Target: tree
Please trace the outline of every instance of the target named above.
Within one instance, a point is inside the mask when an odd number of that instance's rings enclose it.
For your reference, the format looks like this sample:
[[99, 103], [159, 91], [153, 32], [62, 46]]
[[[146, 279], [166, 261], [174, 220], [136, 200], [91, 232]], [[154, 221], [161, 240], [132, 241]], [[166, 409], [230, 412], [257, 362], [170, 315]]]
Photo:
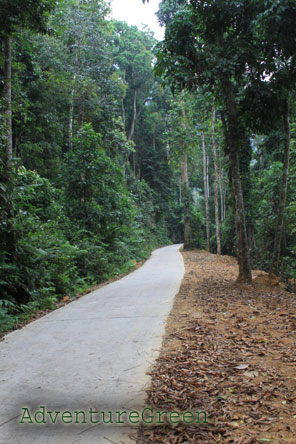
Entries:
[[196, 132], [192, 124], [190, 110], [192, 104], [191, 95], [182, 90], [179, 95], [175, 95], [171, 102], [171, 108], [168, 113], [168, 121], [169, 127], [167, 133], [167, 141], [170, 154], [170, 162], [174, 165], [174, 169], [178, 171], [179, 175], [180, 191], [180, 205], [182, 203], [184, 224], [183, 223], [184, 243], [184, 248], [192, 248], [191, 205], [192, 207], [192, 190], [190, 184], [190, 175], [189, 170], [191, 158], [196, 147]]
[[12, 92], [11, 88], [12, 56], [12, 38], [17, 29], [22, 28], [30, 28], [41, 32], [45, 32], [47, 18], [47, 14], [55, 5], [55, 0], [32, 0], [28, 1], [18, 0], [12, 3], [8, 0], [1, 0], [0, 5], [0, 41], [4, 43], [5, 66], [4, 69], [4, 90], [6, 135], [5, 148], [1, 147], [4, 152], [1, 153], [1, 176], [0, 180], [3, 184], [1, 192], [2, 216], [5, 221], [4, 228], [1, 234], [5, 246], [13, 255], [15, 246], [15, 241], [13, 231], [13, 204], [12, 200], [13, 190], [13, 179], [12, 168], [13, 146], [12, 121]]
[[[269, 131], [278, 126], [279, 121], [282, 122], [282, 130], [284, 134], [283, 166], [279, 201], [277, 213], [273, 251], [269, 269], [270, 274], [278, 272], [279, 266], [282, 235], [283, 231], [289, 169], [289, 159], [291, 134], [290, 127], [290, 102], [291, 90], [295, 89], [296, 77], [294, 46], [296, 35], [293, 24], [296, 16], [296, 7], [295, 2], [288, 0], [280, 2], [270, 0], [266, 2], [258, 2], [261, 8], [253, 22], [255, 43], [259, 50], [257, 64], [252, 64], [248, 74], [249, 85], [245, 92], [248, 110], [247, 115], [252, 127], [264, 132]], [[263, 120], [259, 112], [264, 106], [269, 109]]]
[[[117, 25], [106, 17], [109, 2], [101, 0], [59, 0], [47, 23], [51, 33], [37, 33], [31, 25], [19, 22], [12, 32], [12, 79], [13, 160], [11, 164], [11, 177], [7, 173], [6, 162], [7, 128], [4, 83], [4, 54], [0, 54], [0, 92], [3, 97], [3, 112], [0, 112], [1, 174], [0, 195], [1, 216], [0, 299], [0, 316], [2, 321], [2, 305], [9, 306], [10, 317], [25, 310], [51, 308], [60, 296], [74, 294], [116, 273], [128, 271], [134, 262], [148, 257], [154, 248], [169, 243], [168, 232], [179, 242], [182, 238], [183, 209], [178, 200], [178, 181], [181, 175], [181, 167], [174, 168], [165, 135], [169, 128], [167, 114], [170, 109], [171, 92], [160, 85], [159, 79], [154, 80], [152, 68], [154, 40], [149, 30], [139, 31], [124, 24], [122, 34], [118, 33]], [[126, 159], [136, 145], [135, 175]], [[13, 6], [23, 4], [24, 9], [35, 4], [30, 0], [26, 3], [17, 1]], [[9, 176], [11, 180], [11, 188], [6, 187]], [[132, 77], [126, 73], [131, 68]], [[13, 211], [9, 213], [9, 203]]]
[[[69, 101], [69, 131], [68, 135], [69, 143], [69, 149], [72, 150], [73, 126], [77, 116], [78, 126], [81, 126], [87, 118], [87, 114], [90, 108], [94, 106], [94, 97], [96, 88], [101, 87], [101, 93], [106, 91], [106, 86], [110, 81], [112, 71], [111, 58], [111, 51], [109, 43], [111, 35], [111, 28], [105, 18], [109, 11], [107, 3], [103, 0], [98, 1], [92, 0], [76, 0], [67, 5], [61, 4], [51, 22], [55, 27], [59, 33], [62, 33], [67, 59], [66, 69], [71, 75], [71, 91]], [[105, 103], [102, 99], [100, 103]]]
[[269, 82], [280, 98], [281, 106], [284, 137], [283, 165], [279, 204], [277, 215], [273, 252], [269, 270], [271, 275], [273, 273], [278, 273], [279, 267], [281, 244], [284, 222], [284, 217], [286, 202], [289, 168], [290, 142], [291, 137], [290, 122], [290, 98], [291, 90], [295, 89], [296, 81], [295, 53], [293, 48], [296, 37], [295, 28], [293, 25], [296, 14], [296, 4], [290, 0], [285, 0], [280, 3], [270, 0], [268, 3], [265, 13], [266, 18], [263, 18], [264, 14], [262, 13], [258, 16], [257, 23], [262, 25], [258, 36], [265, 39], [265, 43], [263, 51], [264, 67], [270, 77]]
[[180, 118], [181, 132], [182, 134], [180, 139], [182, 155], [182, 181], [184, 205], [184, 248], [187, 249], [191, 247], [191, 234], [190, 211], [190, 201], [191, 193], [189, 187], [188, 164], [188, 148], [185, 142], [188, 130], [186, 124], [186, 115], [184, 97], [184, 91], [182, 91], [181, 96], [181, 120]]
[[205, 207], [206, 221], [206, 229], [207, 245], [207, 249], [210, 253], [210, 221], [209, 200], [209, 189], [208, 173], [207, 169], [208, 163], [206, 152], [205, 138], [205, 134], [202, 130], [201, 136], [202, 142], [203, 164], [203, 168], [204, 190]]
[[218, 193], [219, 179], [218, 165], [217, 154], [216, 144], [215, 129], [215, 116], [216, 118], [215, 104], [213, 105], [212, 116], [211, 126], [212, 130], [212, 145], [213, 151], [214, 169], [215, 173], [214, 180], [214, 192], [215, 216], [216, 232], [217, 250], [217, 254], [221, 256], [221, 245], [220, 232], [219, 209], [219, 191]]
[[[140, 31], [135, 27], [129, 27], [125, 22], [114, 22], [114, 39], [115, 43], [114, 48], [114, 59], [117, 66], [119, 74], [126, 86], [122, 99], [122, 118], [126, 132], [128, 141], [134, 141], [135, 137], [136, 125], [147, 104], [152, 100], [152, 90], [154, 79], [152, 69], [152, 48], [155, 43], [150, 31]], [[132, 164], [134, 173], [136, 173], [137, 144], [132, 156]]]
[[244, 143], [241, 133], [241, 121], [237, 105], [240, 89], [245, 81], [246, 65], [256, 59], [258, 48], [253, 45], [254, 39], [254, 31], [250, 24], [255, 19], [258, 12], [258, 6], [257, 2], [225, 1], [203, 1], [191, 0], [188, 5], [185, 1], [182, 7], [175, 15], [173, 21], [168, 24], [166, 31], [165, 40], [159, 47], [157, 71], [162, 74], [175, 86], [194, 88], [198, 85], [206, 86], [215, 93], [219, 92], [219, 96], [223, 103], [226, 117], [227, 135], [235, 210], [237, 242], [237, 254], [239, 266], [239, 281], [252, 282], [250, 263], [246, 221], [242, 186], [240, 172], [239, 152]]
[[5, 78], [4, 76], [7, 128], [7, 145], [6, 152], [8, 166], [10, 165], [12, 157], [12, 120], [11, 97], [11, 63], [12, 37], [14, 32], [19, 28], [28, 28], [43, 32], [46, 30], [47, 13], [55, 6], [55, 0], [32, 0], [28, 1], [18, 0], [12, 4], [9, 0], [1, 0], [0, 7], [1, 14], [0, 25], [0, 39], [4, 41], [5, 65]]

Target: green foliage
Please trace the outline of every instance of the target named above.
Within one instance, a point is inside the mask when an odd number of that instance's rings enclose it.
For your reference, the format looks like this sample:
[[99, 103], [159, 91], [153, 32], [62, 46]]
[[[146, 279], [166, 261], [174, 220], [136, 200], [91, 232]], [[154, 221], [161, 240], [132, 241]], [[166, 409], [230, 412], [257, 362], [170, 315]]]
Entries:
[[202, 210], [193, 207], [190, 214], [191, 224], [192, 246], [194, 248], [201, 249], [205, 249], [206, 247], [205, 223], [205, 218]]
[[13, 328], [14, 325], [16, 321], [16, 317], [13, 313], [15, 312], [16, 308], [15, 304], [7, 300], [0, 300], [0, 329], [3, 331], [9, 330], [9, 329]]
[[[256, 159], [253, 166], [252, 179], [252, 200], [254, 203], [254, 227], [255, 231], [254, 266], [261, 269], [268, 270], [273, 247], [274, 233], [274, 228], [276, 221], [278, 204], [279, 204], [280, 187], [282, 170], [282, 162], [276, 160], [279, 154], [277, 149], [278, 147], [277, 143], [281, 140], [275, 133], [272, 133], [261, 142], [265, 150], [262, 155], [264, 158], [264, 170], [260, 164], [260, 159]], [[294, 228], [296, 224], [295, 211], [296, 190], [294, 177], [295, 163], [294, 148], [291, 157], [291, 174], [287, 196], [287, 208], [284, 221], [284, 233], [281, 246], [281, 259], [280, 274], [283, 279], [295, 278], [295, 256], [296, 234]], [[275, 143], [274, 149], [271, 148], [273, 143]]]
[[9, 0], [1, 0], [0, 7], [1, 14], [0, 15], [0, 24], [1, 34], [11, 34], [18, 27], [29, 27], [38, 31], [44, 31], [45, 29], [48, 12], [53, 9], [56, 4], [55, 0], [15, 0], [13, 3]]
[[[14, 319], [25, 319], [32, 310], [51, 308], [61, 296], [70, 295], [84, 288], [116, 274], [130, 270], [136, 261], [149, 257], [152, 249], [168, 242], [168, 215], [174, 200], [174, 186], [170, 176], [171, 171], [162, 134], [166, 124], [164, 111], [167, 99], [161, 88], [153, 85], [152, 60], [152, 49], [155, 42], [150, 31], [140, 31], [135, 27], [108, 21], [109, 3], [103, 0], [89, 0], [53, 2], [44, 0], [36, 5], [33, 0], [25, 4], [20, 0], [12, 7], [4, 0], [0, 4], [6, 22], [3, 30], [5, 34], [13, 33], [13, 75], [12, 79], [14, 164], [13, 178], [7, 180], [5, 149], [6, 138], [5, 116], [0, 116], [1, 153], [0, 158], [1, 239], [0, 284], [3, 317], [2, 330], [11, 327]], [[132, 118], [135, 93], [138, 107], [138, 117], [134, 140], [128, 140]], [[129, 164], [130, 157], [135, 153], [140, 178], [136, 177]], [[36, 35], [36, 31], [45, 31], [47, 19], [50, 35]], [[50, 16], [46, 15], [52, 6], [56, 6]], [[3, 69], [0, 69], [0, 80], [3, 81]], [[122, 104], [126, 109], [123, 117]], [[5, 64], [1, 54], [0, 63]]]
[[59, 192], [55, 190], [47, 179], [42, 178], [36, 173], [21, 167], [17, 172], [15, 183], [14, 214], [14, 230], [17, 243], [17, 250], [13, 257], [7, 256], [0, 266], [2, 272], [8, 268], [10, 272], [2, 282], [2, 296], [19, 303], [28, 302], [29, 298], [45, 300], [49, 294], [64, 294], [72, 291], [75, 286], [75, 269], [74, 264], [76, 253], [76, 248], [70, 245], [63, 232], [64, 216]]
[[27, 170], [23, 166], [18, 167], [15, 175], [14, 200], [14, 231], [17, 242], [17, 250], [14, 256], [1, 256], [0, 273], [3, 277], [0, 283], [3, 304], [1, 329], [11, 328], [16, 318], [16, 307], [21, 310], [18, 319], [25, 319], [32, 310], [51, 308], [60, 296], [73, 294], [81, 288], [101, 281], [116, 274], [125, 272], [132, 268], [135, 261], [147, 258], [154, 247], [168, 242], [165, 226], [161, 223], [155, 224], [153, 217], [152, 191], [146, 183], [135, 180], [135, 195], [128, 191], [122, 169], [101, 148], [101, 137], [89, 125], [85, 125], [78, 133], [74, 141], [74, 150], [66, 155], [64, 176], [65, 184], [64, 190], [55, 188], [48, 179], [43, 178], [33, 171]]

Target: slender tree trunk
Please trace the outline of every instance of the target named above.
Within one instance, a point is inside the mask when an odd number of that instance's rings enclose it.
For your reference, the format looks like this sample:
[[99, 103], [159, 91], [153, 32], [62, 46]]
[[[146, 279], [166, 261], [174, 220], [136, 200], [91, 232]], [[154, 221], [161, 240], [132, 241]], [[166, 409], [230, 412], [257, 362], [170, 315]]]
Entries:
[[224, 215], [224, 188], [223, 184], [224, 170], [222, 164], [221, 158], [221, 154], [219, 151], [218, 160], [218, 168], [219, 182], [220, 202], [220, 219], [221, 223], [223, 223], [225, 218]]
[[10, 170], [11, 166], [13, 149], [12, 134], [12, 96], [11, 79], [12, 57], [11, 51], [12, 43], [12, 38], [8, 35], [5, 40], [5, 70], [4, 74], [5, 92], [6, 116], [6, 133], [7, 139], [6, 148], [7, 166]]
[[128, 141], [132, 140], [134, 135], [135, 128], [135, 124], [137, 116], [137, 92], [136, 89], [134, 93], [133, 110], [133, 117], [130, 132], [128, 137]]
[[[183, 154], [182, 167], [182, 183], [184, 191], [184, 248], [191, 248], [191, 231], [190, 210], [190, 195], [191, 193], [189, 188], [188, 165], [188, 157], [183, 137], [182, 136], [181, 141]], [[184, 100], [184, 91], [182, 91], [182, 111], [181, 125], [184, 136], [186, 132], [186, 120]]]
[[181, 206], [183, 197], [182, 194], [182, 183], [180, 178], [179, 185], [179, 203]]
[[225, 187], [224, 191], [223, 202], [223, 221], [225, 220], [226, 216], [226, 199], [227, 191]]
[[85, 106], [85, 99], [82, 95], [82, 99], [81, 97], [80, 100], [78, 111], [78, 126], [80, 129], [83, 125], [84, 120]]
[[284, 216], [286, 201], [287, 189], [289, 170], [290, 143], [291, 136], [290, 131], [290, 119], [289, 104], [288, 99], [285, 102], [284, 114], [283, 118], [285, 138], [284, 153], [284, 157], [282, 175], [281, 187], [279, 204], [277, 217], [275, 238], [274, 241], [273, 254], [270, 266], [270, 275], [278, 273], [280, 256], [281, 244], [284, 222]]
[[[73, 87], [71, 91], [70, 101], [69, 114], [68, 138], [68, 147], [69, 151], [72, 151], [73, 147], [73, 131], [74, 111], [74, 103], [75, 91], [76, 83], [78, 68], [78, 49], [76, 44], [75, 51], [75, 69], [76, 71], [73, 76]], [[80, 0], [76, 0], [76, 6], [79, 10], [80, 6]]]
[[16, 254], [16, 243], [15, 232], [13, 226], [14, 211], [13, 206], [13, 193], [14, 187], [12, 165], [13, 148], [12, 125], [12, 87], [11, 83], [12, 77], [12, 37], [6, 36], [4, 44], [4, 54], [5, 58], [4, 75], [4, 93], [6, 122], [6, 147], [4, 155], [4, 161], [5, 167], [3, 171], [3, 175], [0, 179], [5, 185], [5, 194], [4, 199], [1, 199], [0, 206], [1, 204], [5, 222], [1, 228], [1, 243], [6, 251], [9, 252], [11, 258]]
[[224, 212], [223, 199], [223, 195], [222, 178], [222, 173], [220, 168], [219, 173], [219, 181], [220, 199], [220, 219], [222, 224], [224, 220]]
[[[133, 115], [132, 122], [129, 135], [128, 136], [128, 141], [133, 140], [135, 131], [135, 125], [137, 120], [140, 116], [142, 112], [144, 109], [146, 103], [149, 99], [150, 98], [145, 99], [142, 105], [138, 111], [137, 108], [137, 92], [136, 89], [134, 93], [133, 110]], [[136, 171], [137, 167], [136, 162], [137, 164], [137, 153], [135, 150], [132, 154], [132, 161], [133, 171], [136, 176]], [[141, 174], [140, 168], [139, 171], [139, 178]]]
[[207, 250], [210, 251], [210, 217], [209, 210], [208, 191], [207, 170], [207, 160], [205, 144], [205, 136], [203, 130], [202, 133], [202, 142], [203, 162], [204, 182], [204, 195], [205, 201], [206, 221], [206, 225], [207, 245]]
[[135, 123], [142, 113], [145, 107], [145, 105], [150, 99], [149, 97], [145, 99], [141, 106], [139, 110], [137, 110], [137, 91], [135, 91], [134, 96], [133, 113], [133, 117], [130, 132], [128, 138], [128, 140], [132, 140], [134, 135], [135, 127]]
[[126, 123], [126, 115], [124, 103], [124, 99], [122, 97], [122, 116], [123, 128], [125, 131]]
[[184, 249], [191, 248], [191, 233], [190, 210], [190, 192], [189, 188], [188, 167], [188, 162], [187, 153], [185, 152], [183, 157], [182, 166], [182, 183], [184, 191]]
[[188, 186], [189, 186], [188, 169], [188, 159], [186, 151], [183, 155], [182, 166], [182, 184]]
[[209, 176], [209, 158], [207, 154], [206, 157], [206, 174], [207, 186], [208, 200], [210, 197], [210, 193]]
[[[133, 110], [133, 115], [132, 122], [129, 135], [128, 137], [128, 141], [133, 140], [135, 129], [135, 124], [137, 117], [137, 92], [136, 89], [134, 93]], [[132, 154], [132, 164], [134, 175], [136, 175], [136, 154], [135, 150]]]
[[216, 230], [217, 250], [217, 254], [221, 256], [221, 247], [220, 232], [219, 209], [219, 194], [218, 190], [219, 178], [217, 158], [216, 142], [215, 133], [215, 104], [213, 105], [212, 118], [212, 135], [213, 151], [214, 169], [215, 173], [214, 188], [214, 193], [215, 215]]
[[223, 205], [223, 193], [221, 179], [220, 177], [219, 190], [220, 188], [220, 220], [222, 224], [224, 220]]
[[[69, 122], [68, 141], [68, 145], [69, 151], [72, 151], [73, 145], [73, 123], [74, 107], [74, 103], [75, 87], [74, 85], [71, 92], [70, 104], [69, 117]], [[75, 86], [76, 77], [76, 72], [74, 75], [73, 81], [74, 79], [74, 84]]]
[[239, 269], [239, 275], [237, 281], [240, 282], [252, 283], [252, 277], [249, 256], [249, 249], [245, 216], [244, 203], [240, 173], [239, 148], [240, 141], [238, 131], [237, 111], [232, 86], [230, 81], [224, 79], [222, 83], [224, 96], [226, 101], [227, 121], [229, 152], [229, 156], [232, 180], [232, 185], [235, 207], [235, 219], [237, 243], [237, 254]]

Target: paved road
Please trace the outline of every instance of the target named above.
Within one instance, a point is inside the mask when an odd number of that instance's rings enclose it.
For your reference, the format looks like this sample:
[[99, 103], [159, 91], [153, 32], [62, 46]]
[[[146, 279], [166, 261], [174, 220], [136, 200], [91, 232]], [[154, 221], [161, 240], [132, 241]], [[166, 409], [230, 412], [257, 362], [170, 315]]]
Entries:
[[[145, 394], [144, 390], [149, 380], [145, 373], [157, 355], [160, 348], [166, 318], [172, 306], [174, 296], [178, 291], [184, 272], [183, 260], [179, 252], [180, 244], [155, 250], [151, 257], [141, 268], [120, 280], [106, 286], [30, 324], [21, 330], [8, 334], [0, 345], [0, 444], [83, 444], [134, 443], [129, 436], [137, 432], [129, 425], [101, 425], [102, 417], [92, 416], [92, 421], [100, 421], [99, 425], [90, 424], [89, 408], [95, 411], [121, 411], [125, 409], [141, 409], [144, 405]], [[79, 423], [84, 420], [82, 413], [76, 420], [75, 411], [86, 411], [86, 424], [65, 424], [59, 418], [54, 425], [48, 423], [51, 419], [46, 415], [47, 424], [36, 424], [34, 414], [42, 406], [52, 411], [53, 420], [57, 411], [69, 411], [72, 416], [65, 415], [64, 422], [77, 420]], [[36, 415], [37, 420], [43, 421], [42, 415]], [[28, 424], [31, 414], [33, 424]], [[24, 424], [19, 423], [23, 415]]]

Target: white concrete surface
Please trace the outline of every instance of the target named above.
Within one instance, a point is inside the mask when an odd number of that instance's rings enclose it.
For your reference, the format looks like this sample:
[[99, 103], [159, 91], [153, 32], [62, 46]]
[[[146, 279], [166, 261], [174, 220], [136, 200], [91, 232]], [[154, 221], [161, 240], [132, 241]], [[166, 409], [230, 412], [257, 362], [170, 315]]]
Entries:
[[54, 424], [20, 424], [23, 408], [28, 407], [33, 414], [41, 405], [51, 410], [68, 411], [84, 410], [113, 411], [128, 409], [140, 409], [144, 406], [145, 386], [150, 381], [145, 373], [159, 352], [166, 319], [184, 274], [183, 258], [179, 252], [180, 245], [173, 245], [154, 251], [151, 257], [141, 268], [120, 280], [106, 286], [30, 324], [22, 329], [7, 335], [0, 345], [0, 444], [81, 444], [136, 443], [131, 437], [137, 431], [128, 425], [93, 425], [88, 423], [84, 425], [58, 423]]

